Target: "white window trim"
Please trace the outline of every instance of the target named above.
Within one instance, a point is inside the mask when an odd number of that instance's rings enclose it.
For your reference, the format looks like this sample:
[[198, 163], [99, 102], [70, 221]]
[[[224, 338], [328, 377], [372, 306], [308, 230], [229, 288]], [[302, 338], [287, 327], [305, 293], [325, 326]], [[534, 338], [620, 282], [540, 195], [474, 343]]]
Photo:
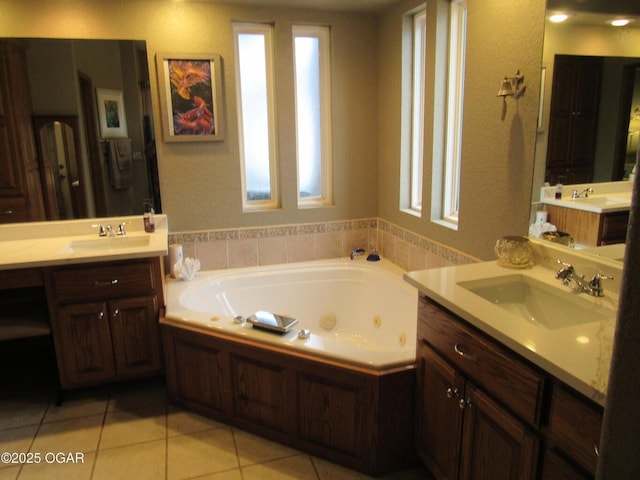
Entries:
[[464, 92], [464, 83], [466, 40], [466, 0], [458, 0], [451, 3], [450, 38], [449, 53], [456, 52], [455, 60], [450, 58], [449, 67], [449, 86], [447, 112], [447, 131], [445, 153], [445, 165], [444, 192], [442, 218], [448, 222], [458, 224], [460, 175], [462, 139]]
[[[436, 92], [436, 98], [446, 97], [442, 103], [446, 111], [445, 115], [440, 117], [445, 127], [442, 132], [441, 148], [435, 148], [439, 144], [434, 136], [434, 151], [433, 162], [431, 222], [456, 230], [459, 222], [459, 200], [464, 94], [464, 76], [466, 49], [466, 15], [467, 7], [466, 0], [455, 0], [450, 3], [441, 0], [440, 4], [445, 5], [449, 10], [447, 29], [449, 33], [446, 48], [446, 79], [437, 79], [435, 84], [440, 85]], [[438, 26], [444, 29], [443, 23]], [[436, 105], [436, 111], [440, 109]]]
[[[424, 153], [424, 131], [426, 68], [426, 5], [424, 4], [405, 15], [403, 31], [402, 91], [409, 93], [403, 96], [402, 112], [401, 167], [400, 210], [406, 213], [420, 217], [422, 212]], [[416, 26], [419, 22], [424, 30], [421, 39], [420, 49], [416, 49]]]
[[237, 61], [239, 52], [238, 34], [258, 34], [264, 36], [265, 44], [266, 79], [267, 85], [268, 134], [269, 146], [270, 200], [247, 200], [246, 172], [244, 146], [244, 136], [240, 68], [240, 62], [236, 61], [235, 72], [236, 76], [236, 94], [238, 123], [239, 153], [241, 164], [242, 205], [244, 211], [272, 210], [280, 207], [279, 183], [277, 151], [275, 99], [275, 76], [273, 38], [273, 25], [267, 24], [238, 22], [233, 24], [234, 46]]
[[[319, 39], [320, 61], [319, 69], [320, 81], [320, 103], [321, 155], [321, 181], [322, 185], [320, 197], [309, 197], [301, 198], [300, 189], [299, 174], [297, 178], [298, 208], [309, 208], [329, 206], [333, 204], [332, 173], [333, 169], [332, 160], [332, 125], [331, 118], [332, 114], [331, 101], [331, 50], [330, 41], [331, 33], [329, 27], [313, 25], [294, 25], [292, 29], [294, 56], [295, 62], [295, 37], [314, 37]], [[296, 148], [296, 160], [299, 173], [300, 155], [299, 148]], [[298, 108], [296, 100], [296, 141], [298, 137], [297, 126]], [[294, 81], [294, 88], [298, 83]]]

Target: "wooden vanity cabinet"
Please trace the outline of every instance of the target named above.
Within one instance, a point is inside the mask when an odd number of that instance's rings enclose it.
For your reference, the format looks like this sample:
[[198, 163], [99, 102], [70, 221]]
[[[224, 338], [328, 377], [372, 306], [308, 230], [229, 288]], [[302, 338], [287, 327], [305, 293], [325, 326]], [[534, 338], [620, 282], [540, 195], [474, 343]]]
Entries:
[[159, 313], [164, 304], [160, 258], [113, 262], [44, 268], [44, 273], [61, 388], [66, 389], [159, 374], [163, 372], [163, 364], [159, 328]]
[[490, 341], [465, 324], [454, 315], [427, 299], [420, 297], [418, 314], [416, 444], [418, 454], [437, 479], [509, 480], [515, 478], [527, 480], [537, 478], [540, 439], [537, 431], [541, 418], [542, 399], [545, 382], [544, 376], [496, 343]]
[[620, 243], [625, 243], [629, 218], [629, 211], [601, 213], [587, 211], [547, 204], [545, 208], [548, 212], [548, 221], [555, 225], [559, 231], [570, 233], [576, 243], [589, 246], [597, 246]]
[[588, 400], [560, 384], [554, 384], [551, 397], [548, 431], [548, 449], [544, 465], [543, 480], [568, 479], [591, 479], [595, 477], [603, 414], [603, 408]]

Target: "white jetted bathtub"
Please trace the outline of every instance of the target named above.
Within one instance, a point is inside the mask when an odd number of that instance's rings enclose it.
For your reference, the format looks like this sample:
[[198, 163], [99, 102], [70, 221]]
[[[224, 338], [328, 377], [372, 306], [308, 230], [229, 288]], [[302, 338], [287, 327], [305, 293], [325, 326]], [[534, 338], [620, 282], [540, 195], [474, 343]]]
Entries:
[[[369, 262], [364, 259], [351, 260], [347, 258], [239, 269], [201, 272], [191, 281], [168, 280], [166, 318], [233, 336], [239, 336], [343, 362], [375, 369], [384, 369], [415, 363], [417, 304], [417, 290], [402, 280], [402, 270], [388, 261]], [[296, 318], [299, 322], [288, 332], [283, 334], [254, 329], [250, 323], [236, 323], [258, 311], [265, 311]]]

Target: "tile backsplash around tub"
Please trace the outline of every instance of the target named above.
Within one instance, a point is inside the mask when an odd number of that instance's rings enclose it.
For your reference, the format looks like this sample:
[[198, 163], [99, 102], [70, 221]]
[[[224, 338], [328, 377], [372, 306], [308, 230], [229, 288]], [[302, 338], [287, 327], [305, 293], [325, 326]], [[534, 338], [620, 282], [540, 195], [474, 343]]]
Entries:
[[213, 270], [346, 257], [354, 248], [363, 248], [368, 252], [375, 247], [380, 255], [406, 270], [416, 270], [476, 262], [476, 259], [378, 218], [368, 218], [324, 223], [312, 223], [245, 228], [182, 232], [170, 232], [169, 244], [182, 244], [184, 257], [199, 258], [203, 270]]

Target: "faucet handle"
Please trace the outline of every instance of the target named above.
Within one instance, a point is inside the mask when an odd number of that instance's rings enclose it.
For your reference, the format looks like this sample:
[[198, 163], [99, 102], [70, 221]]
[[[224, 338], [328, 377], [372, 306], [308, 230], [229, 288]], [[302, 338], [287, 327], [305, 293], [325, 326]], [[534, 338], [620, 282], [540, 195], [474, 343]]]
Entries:
[[117, 231], [117, 235], [122, 236], [126, 236], [126, 232], [125, 223], [120, 223], [118, 226]]
[[107, 235], [107, 233], [104, 225], [100, 224], [92, 224], [91, 226], [94, 228], [98, 228], [98, 235], [101, 237], [103, 237]]
[[588, 285], [590, 290], [591, 294], [595, 296], [604, 296], [601, 280], [612, 280], [614, 277], [603, 274], [599, 272], [594, 274], [590, 281]]

